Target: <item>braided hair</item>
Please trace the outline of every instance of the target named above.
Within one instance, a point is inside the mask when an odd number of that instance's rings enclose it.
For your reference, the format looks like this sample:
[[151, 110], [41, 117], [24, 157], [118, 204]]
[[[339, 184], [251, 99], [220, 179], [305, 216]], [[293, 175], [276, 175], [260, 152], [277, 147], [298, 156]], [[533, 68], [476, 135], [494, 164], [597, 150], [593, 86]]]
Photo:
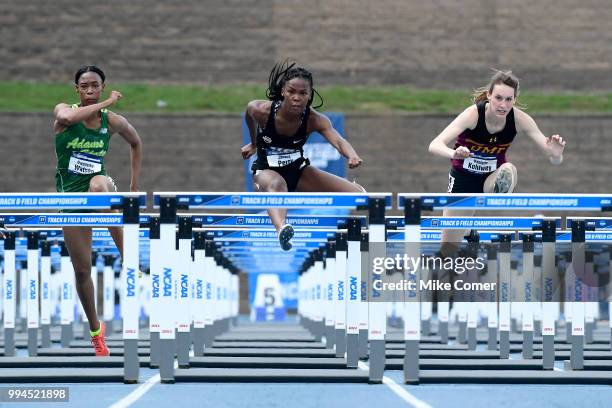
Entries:
[[272, 101], [283, 101], [282, 90], [286, 82], [295, 78], [300, 78], [307, 81], [312, 91], [307, 106], [311, 106], [315, 95], [319, 96], [320, 102], [314, 109], [320, 108], [323, 104], [323, 97], [314, 89], [312, 73], [306, 69], [297, 65], [296, 63], [285, 60], [284, 62], [275, 64], [269, 76], [268, 84], [268, 88], [266, 92], [266, 97]]

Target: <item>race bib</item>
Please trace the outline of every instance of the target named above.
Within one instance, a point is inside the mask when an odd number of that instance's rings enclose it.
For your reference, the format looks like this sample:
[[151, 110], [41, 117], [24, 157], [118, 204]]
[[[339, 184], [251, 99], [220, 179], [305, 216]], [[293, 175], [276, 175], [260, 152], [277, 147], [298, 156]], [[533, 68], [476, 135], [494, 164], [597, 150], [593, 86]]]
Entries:
[[464, 159], [463, 164], [463, 168], [468, 171], [472, 173], [481, 174], [491, 173], [497, 169], [497, 158], [486, 158], [475, 156], [477, 157], [471, 157]]
[[97, 173], [102, 170], [102, 159], [99, 157], [77, 152], [73, 152], [71, 157], [69, 161], [68, 170], [71, 173], [81, 175], [87, 175]]
[[267, 161], [269, 167], [283, 167], [292, 163], [301, 158], [302, 156], [300, 151], [291, 149], [286, 149], [270, 148], [266, 150]]

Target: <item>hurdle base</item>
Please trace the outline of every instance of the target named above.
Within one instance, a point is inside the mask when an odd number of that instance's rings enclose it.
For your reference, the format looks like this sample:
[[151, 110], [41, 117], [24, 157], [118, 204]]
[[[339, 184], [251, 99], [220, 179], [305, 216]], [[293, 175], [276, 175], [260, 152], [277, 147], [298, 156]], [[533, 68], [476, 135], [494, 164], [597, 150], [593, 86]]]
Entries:
[[205, 336], [204, 332], [205, 328], [194, 328], [193, 331], [193, 340], [194, 356], [203, 356], [204, 352], [204, 336]]
[[419, 384], [419, 340], [407, 340], [405, 343], [405, 352], [403, 369], [404, 379], [405, 384]]
[[541, 337], [542, 335], [542, 322], [539, 320], [535, 320], [534, 323], [534, 336]]
[[180, 368], [189, 368], [190, 365], [189, 360], [190, 334], [190, 332], [176, 332], [176, 344], [177, 348], [176, 350], [178, 366]]
[[572, 370], [584, 370], [584, 336], [580, 335], [572, 335], [572, 344], [570, 356], [570, 366]]
[[40, 326], [41, 332], [41, 347], [44, 348], [49, 348], [52, 346], [51, 345], [50, 324], [44, 324]]
[[160, 360], [160, 332], [150, 332], [150, 357], [149, 368], [159, 368]]
[[566, 343], [571, 344], [572, 338], [572, 324], [571, 322], [567, 322], [566, 325]]
[[82, 336], [83, 340], [86, 340], [90, 338], [90, 331], [89, 324], [87, 321], [83, 321], [85, 322], [82, 322]]
[[114, 320], [110, 319], [112, 320], [106, 320], [105, 323], [106, 327], [106, 331], [109, 335], [110, 334], [114, 333]]
[[335, 356], [341, 358], [345, 356], [347, 346], [346, 331], [345, 329], [335, 329], [335, 352], [336, 350]]
[[386, 343], [384, 339], [382, 340], [370, 340], [370, 348], [369, 369], [369, 373], [368, 382], [372, 384], [378, 384], [382, 383], [383, 379], [386, 360]]
[[533, 359], [533, 341], [534, 335], [533, 331], [523, 331], [523, 346], [522, 355], [524, 359]]
[[139, 371], [140, 365], [138, 353], [138, 339], [124, 339], [124, 384], [133, 384], [138, 383], [139, 379]]
[[476, 334], [477, 328], [475, 327], [468, 327], [468, 350], [476, 350], [477, 342]]
[[335, 344], [335, 330], [334, 326], [329, 325], [325, 327], [326, 348], [331, 349], [333, 349]]
[[70, 347], [70, 343], [73, 339], [73, 329], [72, 324], [62, 324], [61, 327], [61, 346], [62, 348], [66, 348]]
[[586, 322], [585, 325], [585, 334], [584, 339], [586, 344], [592, 344], [593, 342], [595, 323], [593, 322]]
[[37, 356], [38, 346], [38, 328], [28, 328], [28, 356]]
[[4, 328], [4, 356], [7, 357], [14, 357], [15, 355], [15, 329], [13, 328]]
[[359, 342], [358, 346], [359, 352], [359, 359], [363, 360], [367, 360], [368, 356], [368, 330], [366, 329], [360, 329], [359, 332]]
[[488, 327], [488, 335], [487, 350], [497, 350], [497, 328], [495, 327]]
[[159, 360], [160, 379], [161, 383], [175, 383], [174, 370], [174, 359], [176, 347], [175, 343], [175, 339], [160, 339], [160, 362]]
[[215, 336], [214, 331], [214, 323], [211, 325], [205, 325], [204, 332], [204, 348], [207, 348], [212, 346], [214, 339]]
[[441, 344], [448, 344], [449, 338], [448, 323], [447, 321], [445, 322], [439, 322], [438, 329], [441, 341]]
[[319, 321], [314, 321], [313, 324], [313, 335], [315, 339], [315, 342], [321, 342], [324, 334], [325, 329], [325, 325], [323, 320]]
[[467, 340], [467, 322], [459, 322], [458, 325], [459, 329], [457, 339], [456, 339], [459, 344], [465, 344]]
[[516, 333], [519, 331], [518, 328], [518, 323], [516, 318], [511, 318], [510, 326], [510, 330], [512, 333]]
[[500, 338], [499, 343], [500, 359], [509, 359], [510, 349], [510, 332], [508, 331], [501, 331], [499, 332]]
[[357, 368], [359, 360], [358, 347], [359, 335], [356, 333], [352, 334], [347, 334], [347, 355], [346, 353], [347, 359], [347, 368]]
[[554, 340], [555, 335], [542, 335], [542, 346], [543, 350], [542, 367], [545, 370], [554, 370], [555, 357]]
[[425, 320], [421, 320], [421, 334], [424, 336], [429, 336], [431, 333], [431, 323], [429, 319]]

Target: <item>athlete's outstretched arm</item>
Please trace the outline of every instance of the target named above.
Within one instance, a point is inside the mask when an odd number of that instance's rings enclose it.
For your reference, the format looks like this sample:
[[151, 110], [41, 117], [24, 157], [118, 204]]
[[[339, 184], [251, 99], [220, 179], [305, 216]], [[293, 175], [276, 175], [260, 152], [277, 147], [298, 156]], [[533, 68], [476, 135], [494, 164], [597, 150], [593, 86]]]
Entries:
[[563, 162], [563, 153], [566, 142], [557, 134], [547, 137], [541, 132], [536, 123], [527, 113], [515, 108], [515, 116], [517, 131], [526, 133], [538, 146], [549, 159], [552, 164], [559, 165]]
[[436, 155], [449, 159], [464, 159], [470, 156], [470, 152], [468, 148], [461, 146], [456, 149], [453, 149], [447, 146], [452, 142], [455, 141], [459, 135], [467, 129], [472, 129], [476, 126], [478, 119], [478, 112], [475, 106], [470, 106], [460, 114], [430, 143], [428, 151]]
[[266, 102], [261, 100], [255, 100], [248, 103], [245, 114], [245, 121], [247, 125], [249, 132], [250, 139], [250, 143], [242, 147], [241, 151], [243, 159], [245, 160], [249, 158], [256, 153], [256, 143], [257, 121], [256, 116], [258, 116], [262, 109], [262, 104]]
[[313, 115], [312, 116], [315, 122], [314, 129], [323, 135], [328, 142], [345, 157], [347, 158], [349, 168], [353, 169], [361, 165], [363, 161], [356, 152], [350, 143], [339, 134], [333, 127], [330, 120], [324, 115], [312, 110]]
[[88, 118], [95, 113], [112, 105], [118, 101], [122, 96], [120, 92], [113, 90], [108, 98], [101, 102], [91, 105], [76, 108], [72, 108], [71, 105], [65, 103], [61, 103], [55, 106], [54, 111], [55, 120], [62, 126], [70, 126], [76, 123], [78, 123]]
[[126, 140], [130, 146], [131, 172], [130, 191], [134, 192], [139, 191], [139, 181], [141, 168], [142, 154], [142, 142], [137, 130], [122, 116], [109, 111], [108, 117], [109, 124], [113, 133], [118, 133], [122, 138]]

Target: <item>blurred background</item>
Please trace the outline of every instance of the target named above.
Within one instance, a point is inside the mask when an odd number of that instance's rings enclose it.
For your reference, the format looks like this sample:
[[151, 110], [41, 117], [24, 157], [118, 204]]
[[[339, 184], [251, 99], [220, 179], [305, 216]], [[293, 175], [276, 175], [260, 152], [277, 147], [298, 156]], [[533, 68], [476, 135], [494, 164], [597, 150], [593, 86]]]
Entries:
[[[525, 135], [519, 135], [508, 154], [519, 170], [519, 192], [548, 192], [609, 193], [612, 116], [612, 3], [608, 0], [461, 0], [375, 0], [265, 0], [119, 1], [26, 0], [0, 2], [0, 191], [53, 192], [55, 161], [51, 111], [58, 102], [78, 102], [73, 86], [74, 73], [81, 65], [96, 64], [107, 73], [106, 95], [115, 88], [125, 97], [111, 109], [126, 116], [140, 133], [145, 145], [141, 191], [186, 190], [243, 191], [246, 183], [240, 151], [242, 143], [242, 114], [249, 99], [265, 99], [265, 85], [272, 65], [289, 57], [310, 70], [325, 103], [321, 111], [339, 113], [344, 119], [344, 133], [364, 160], [363, 166], [346, 174], [370, 191], [444, 192], [450, 163], [427, 153], [427, 145], [457, 114], [468, 106], [473, 89], [485, 85], [493, 68], [512, 69], [521, 80], [522, 93], [519, 98], [547, 136], [556, 133], [568, 140], [564, 164], [554, 168]], [[114, 137], [106, 161], [110, 175], [117, 180], [120, 191], [129, 189], [129, 147], [120, 137]]]

